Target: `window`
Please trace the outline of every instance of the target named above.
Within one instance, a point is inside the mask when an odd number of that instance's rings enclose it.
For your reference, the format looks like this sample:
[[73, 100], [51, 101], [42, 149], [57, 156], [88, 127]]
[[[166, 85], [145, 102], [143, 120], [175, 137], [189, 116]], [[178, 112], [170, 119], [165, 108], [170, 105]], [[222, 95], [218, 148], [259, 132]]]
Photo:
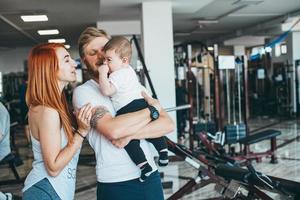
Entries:
[[281, 54], [287, 54], [287, 45], [286, 44], [282, 44], [281, 47]]

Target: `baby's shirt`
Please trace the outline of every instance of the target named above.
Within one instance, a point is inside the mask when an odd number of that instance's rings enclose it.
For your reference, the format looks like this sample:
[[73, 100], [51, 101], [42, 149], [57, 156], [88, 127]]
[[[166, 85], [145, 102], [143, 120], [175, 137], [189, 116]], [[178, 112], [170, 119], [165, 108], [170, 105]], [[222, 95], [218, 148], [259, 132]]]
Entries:
[[143, 98], [141, 94], [143, 87], [140, 83], [136, 74], [132, 67], [128, 65], [128, 67], [124, 67], [114, 72], [109, 75], [109, 81], [115, 86], [116, 90], [116, 92], [111, 96], [110, 96], [114, 107], [116, 111], [117, 111], [128, 104], [133, 100]]

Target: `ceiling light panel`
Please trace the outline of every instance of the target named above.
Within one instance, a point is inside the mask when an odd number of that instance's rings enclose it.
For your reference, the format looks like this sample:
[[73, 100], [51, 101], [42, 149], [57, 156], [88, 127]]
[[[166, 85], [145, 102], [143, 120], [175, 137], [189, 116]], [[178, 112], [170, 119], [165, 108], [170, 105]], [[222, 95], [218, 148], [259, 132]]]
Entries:
[[22, 15], [21, 18], [24, 22], [37, 22], [44, 21], [48, 21], [48, 19], [47, 15]]
[[65, 39], [61, 38], [59, 39], [50, 39], [49, 38], [48, 43], [64, 43], [67, 41]]
[[55, 35], [59, 34], [59, 31], [56, 29], [53, 29], [49, 30], [39, 30], [37, 31], [39, 35]]

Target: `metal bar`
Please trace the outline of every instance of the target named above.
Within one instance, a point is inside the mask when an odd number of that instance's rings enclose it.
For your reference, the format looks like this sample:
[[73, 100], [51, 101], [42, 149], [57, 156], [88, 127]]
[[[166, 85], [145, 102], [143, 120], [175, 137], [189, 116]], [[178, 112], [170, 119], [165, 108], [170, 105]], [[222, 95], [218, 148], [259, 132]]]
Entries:
[[185, 104], [187, 105], [176, 106], [178, 107], [165, 108], [165, 111], [168, 112], [176, 111], [180, 110], [189, 109], [191, 108], [191, 105], [189, 104]]
[[188, 87], [189, 93], [188, 98], [188, 102], [191, 106], [191, 108], [189, 114], [189, 147], [191, 150], [194, 149], [194, 145], [193, 130], [193, 96], [192, 92], [193, 90], [192, 77], [193, 75], [191, 70], [192, 58], [192, 48], [191, 44], [188, 44], [187, 46], [188, 64], [187, 62], [188, 68]]
[[241, 106], [241, 87], [240, 74], [240, 70], [241, 64], [239, 64], [241, 63], [237, 64], [237, 71], [238, 85], [237, 83], [238, 87], [238, 107], [239, 117], [239, 121], [240, 125], [242, 123], [242, 119]]
[[156, 93], [150, 77], [145, 62], [141, 49], [137, 40], [136, 35], [133, 35], [133, 40], [137, 50], [139, 58], [142, 64], [144, 72], [147, 78], [152, 94], [153, 98], [157, 99], [157, 95]]
[[221, 130], [220, 107], [220, 93], [219, 95], [220, 88], [219, 84], [220, 82], [219, 78], [218, 61], [218, 45], [216, 44], [214, 44], [214, 116], [216, 124], [216, 127], [219, 132]]
[[230, 85], [229, 78], [229, 72], [227, 68], [225, 71], [226, 75], [225, 73], [226, 78], [225, 76], [226, 80], [226, 97], [227, 103], [226, 101], [227, 105], [227, 122], [228, 124], [231, 123], [231, 107], [230, 98], [230, 94], [229, 83]]
[[249, 136], [249, 131], [248, 122], [250, 114], [249, 113], [249, 107], [248, 90], [248, 67], [247, 56], [243, 56], [243, 81], [244, 91], [243, 89], [244, 95], [244, 121], [246, 128], [246, 136]]

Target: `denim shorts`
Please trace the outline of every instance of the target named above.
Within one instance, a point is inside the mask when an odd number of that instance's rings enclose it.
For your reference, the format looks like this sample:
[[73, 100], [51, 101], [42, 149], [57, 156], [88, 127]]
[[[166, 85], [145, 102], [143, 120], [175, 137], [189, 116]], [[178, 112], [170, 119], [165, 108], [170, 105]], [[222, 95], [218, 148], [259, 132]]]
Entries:
[[141, 182], [137, 179], [122, 182], [110, 183], [97, 183], [97, 200], [164, 200], [162, 185], [160, 177], [158, 171], [155, 171], [147, 178], [145, 182]]
[[56, 192], [47, 178], [45, 178], [43, 179], [32, 186], [26, 190], [23, 194], [23, 200], [61, 200], [57, 193]]

